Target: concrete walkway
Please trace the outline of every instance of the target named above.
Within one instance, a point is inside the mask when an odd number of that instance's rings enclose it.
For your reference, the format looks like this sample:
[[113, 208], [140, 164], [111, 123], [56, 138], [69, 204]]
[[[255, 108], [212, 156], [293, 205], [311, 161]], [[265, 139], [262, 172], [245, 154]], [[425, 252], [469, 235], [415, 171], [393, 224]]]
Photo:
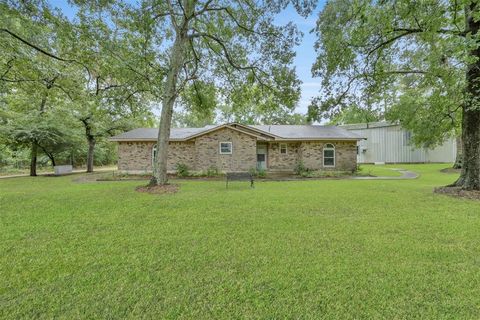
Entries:
[[417, 173], [403, 169], [395, 168], [390, 169], [396, 171], [397, 171], [402, 174], [401, 176], [397, 177], [384, 176], [372, 177], [354, 177], [351, 179], [366, 180], [402, 180], [415, 179], [419, 177]]
[[[92, 173], [102, 172], [115, 171], [117, 167], [108, 167], [106, 168], [101, 168], [95, 169], [94, 167], [94, 172]], [[12, 175], [0, 176], [0, 179], [14, 178], [23, 177], [29, 177], [29, 174], [15, 174], [17, 175]], [[86, 173], [86, 169], [74, 169], [71, 174]], [[37, 173], [37, 176], [41, 176], [54, 175], [54, 174], [53, 170], [52, 172], [47, 172]]]

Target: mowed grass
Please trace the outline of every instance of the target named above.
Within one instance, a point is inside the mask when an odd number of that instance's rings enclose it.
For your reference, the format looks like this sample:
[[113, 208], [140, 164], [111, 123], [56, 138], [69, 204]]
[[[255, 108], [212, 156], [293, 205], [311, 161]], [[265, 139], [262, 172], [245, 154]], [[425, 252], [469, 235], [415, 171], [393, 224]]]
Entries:
[[480, 202], [433, 194], [433, 188], [453, 181], [457, 175], [438, 172], [447, 165], [399, 166], [420, 173], [420, 178], [415, 180], [368, 181], [362, 180], [330, 180], [271, 182], [258, 182], [252, 191], [246, 182], [234, 182], [227, 191], [221, 181], [182, 181], [178, 194], [159, 196], [134, 192], [140, 181], [89, 183], [74, 183], [71, 177], [14, 178], [0, 181], [0, 318], [84, 318], [219, 319], [242, 318], [360, 319], [383, 318], [480, 319]]
[[[390, 165], [392, 164], [386, 165], [363, 164], [359, 166], [359, 174], [362, 175], [370, 175], [380, 177], [400, 177], [402, 174], [397, 171], [391, 169], [407, 169], [411, 166], [409, 165], [401, 165], [403, 164]], [[442, 166], [445, 167], [445, 165]]]

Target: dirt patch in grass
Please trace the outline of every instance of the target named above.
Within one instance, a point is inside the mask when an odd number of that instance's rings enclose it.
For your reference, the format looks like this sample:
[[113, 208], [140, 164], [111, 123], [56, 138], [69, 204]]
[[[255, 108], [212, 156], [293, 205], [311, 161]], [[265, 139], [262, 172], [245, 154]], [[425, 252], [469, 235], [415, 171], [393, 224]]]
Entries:
[[456, 173], [460, 174], [461, 173], [461, 169], [447, 168], [443, 168], [445, 169], [440, 170], [440, 172], [445, 173]]
[[173, 194], [179, 191], [179, 185], [177, 184], [166, 184], [168, 185], [148, 186], [150, 185], [144, 186], [140, 186], [136, 188], [136, 192], [140, 192], [152, 194]]
[[474, 190], [467, 190], [463, 189], [460, 187], [441, 187], [433, 189], [435, 193], [444, 194], [454, 197], [471, 199], [472, 200], [480, 200], [480, 191]]

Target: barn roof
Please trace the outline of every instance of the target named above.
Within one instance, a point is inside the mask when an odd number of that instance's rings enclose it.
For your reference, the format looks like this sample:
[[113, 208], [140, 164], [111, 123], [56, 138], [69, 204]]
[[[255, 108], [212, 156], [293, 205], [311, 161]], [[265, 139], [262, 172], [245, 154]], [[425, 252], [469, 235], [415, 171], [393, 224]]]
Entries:
[[383, 121], [379, 121], [377, 122], [361, 123], [340, 125], [339, 127], [343, 128], [347, 130], [354, 130], [367, 129], [378, 128], [387, 127], [398, 126], [399, 124], [395, 122]]

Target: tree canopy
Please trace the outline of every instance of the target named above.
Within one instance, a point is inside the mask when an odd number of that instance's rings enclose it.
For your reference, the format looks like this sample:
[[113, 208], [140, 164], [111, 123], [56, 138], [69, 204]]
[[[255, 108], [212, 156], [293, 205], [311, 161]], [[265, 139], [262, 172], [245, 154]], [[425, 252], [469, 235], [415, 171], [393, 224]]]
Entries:
[[[155, 47], [154, 54], [149, 57], [164, 74], [160, 87], [159, 97], [162, 102], [162, 111], [157, 145], [158, 149], [152, 184], [167, 184], [166, 166], [168, 149], [168, 142], [174, 107], [179, 100], [189, 98], [198, 99], [198, 89], [216, 88], [216, 99], [223, 105], [228, 107], [232, 102], [237, 102], [231, 110], [238, 108], [246, 111], [253, 105], [247, 101], [260, 101], [267, 112], [281, 109], [280, 105], [272, 102], [282, 96], [283, 107], [291, 108], [292, 102], [298, 100], [297, 79], [292, 65], [294, 54], [292, 47], [299, 42], [300, 34], [292, 23], [282, 26], [273, 24], [274, 15], [288, 5], [291, 1], [258, 1], [242, 0], [238, 1], [212, 0], [201, 1], [191, 0], [164, 1], [152, 0], [144, 0], [138, 8], [132, 6], [126, 12], [129, 32], [150, 34], [148, 45]], [[300, 13], [308, 13], [315, 1], [294, 1], [293, 4]], [[206, 114], [212, 114], [209, 104], [203, 102], [198, 106], [206, 108]], [[209, 95], [204, 92], [202, 96], [206, 99]], [[189, 90], [193, 90], [193, 96]]]
[[[87, 171], [93, 171], [93, 154], [97, 142], [119, 131], [141, 124], [151, 124], [152, 106], [162, 105], [161, 136], [158, 154], [163, 158], [167, 155], [168, 135], [172, 121], [173, 107], [177, 107], [176, 124], [197, 126], [226, 119], [247, 123], [297, 123], [305, 120], [293, 111], [299, 98], [299, 82], [292, 64], [294, 54], [292, 47], [298, 43], [301, 36], [294, 24], [278, 25], [273, 23], [274, 15], [291, 3], [300, 14], [308, 14], [316, 1], [262, 1], [182, 0], [174, 1], [144, 0], [137, 3], [126, 1], [72, 1], [73, 17], [66, 18], [60, 10], [51, 7], [47, 1], [38, 0], [27, 2], [2, 1], [0, 19], [2, 26], [0, 30], [2, 56], [0, 60], [0, 87], [3, 97], [8, 96], [10, 102], [3, 105], [11, 115], [17, 90], [22, 90], [30, 106], [45, 116], [34, 118], [38, 126], [49, 119], [45, 110], [59, 110], [75, 121], [75, 136], [81, 135], [88, 146]], [[39, 149], [38, 140], [30, 135], [32, 169]], [[5, 117], [3, 121], [9, 121], [14, 128], [17, 117]], [[156, 170], [156, 176], [165, 171], [163, 162], [159, 160], [161, 170]], [[62, 130], [60, 126], [51, 132]]]
[[[87, 161], [87, 171], [93, 171], [94, 146], [97, 140], [102, 139], [131, 127], [135, 124], [147, 121], [150, 115], [149, 107], [144, 101], [146, 91], [143, 78], [125, 66], [131, 64], [142, 65], [135, 60], [131, 61], [136, 55], [130, 51], [129, 43], [122, 35], [117, 34], [117, 25], [86, 5], [80, 4], [75, 19], [70, 20], [43, 1], [33, 1], [28, 3], [2, 2], [0, 18], [3, 27], [0, 31], [2, 55], [0, 59], [0, 89], [4, 98], [2, 106], [4, 111], [0, 116], [7, 125], [2, 132], [8, 137], [11, 145], [31, 146], [31, 175], [35, 175], [37, 152], [43, 152], [55, 164], [53, 154], [67, 148], [73, 153], [74, 146], [78, 146], [79, 135], [83, 135], [88, 144]], [[48, 140], [51, 151], [41, 142]]]
[[315, 31], [318, 38], [315, 44], [318, 56], [312, 68], [313, 74], [321, 78], [323, 88], [321, 97], [315, 100], [310, 109], [310, 115], [317, 116], [353, 105], [364, 107], [368, 104], [375, 107], [386, 105], [385, 116], [392, 120], [400, 120], [403, 126], [413, 132], [417, 143], [434, 145], [442, 142], [446, 137], [462, 130], [463, 147], [466, 166], [458, 183], [461, 187], [480, 189], [480, 139], [477, 119], [479, 115], [477, 82], [479, 59], [479, 38], [478, 31], [480, 12], [476, 1], [384, 1], [380, 2], [349, 0], [334, 0], [327, 3], [319, 16]]

